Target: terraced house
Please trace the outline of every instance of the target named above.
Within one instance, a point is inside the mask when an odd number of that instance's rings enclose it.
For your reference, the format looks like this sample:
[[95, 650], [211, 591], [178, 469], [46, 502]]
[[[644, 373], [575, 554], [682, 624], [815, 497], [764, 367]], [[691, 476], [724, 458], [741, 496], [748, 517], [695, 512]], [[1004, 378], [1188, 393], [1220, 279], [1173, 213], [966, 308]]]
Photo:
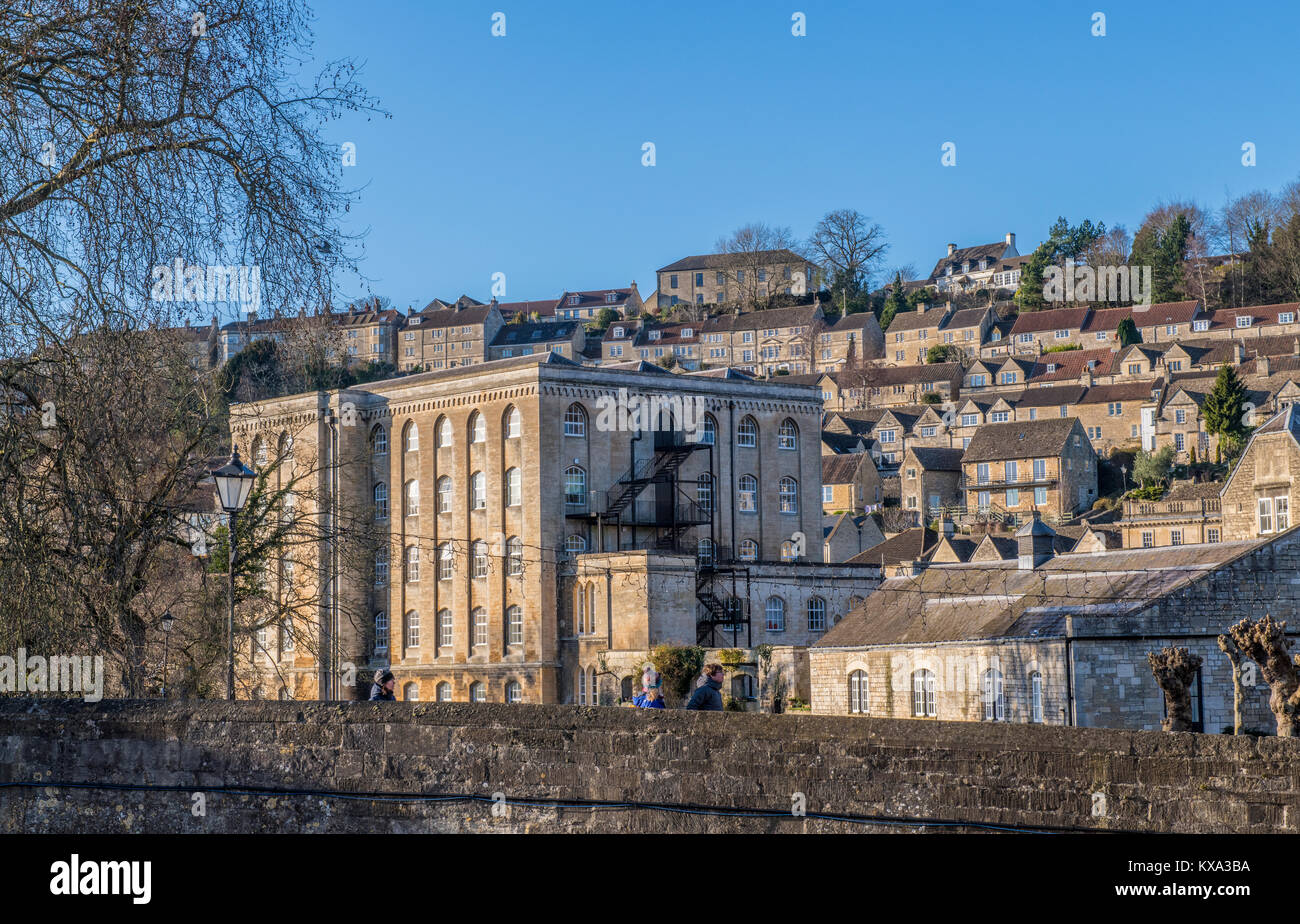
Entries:
[[1077, 417], [985, 425], [976, 431], [962, 458], [966, 508], [970, 510], [988, 511], [1009, 516], [1015, 522], [1022, 522], [1033, 513], [1052, 520], [1067, 519], [1077, 511], [1089, 509], [1097, 498], [1098, 474], [1097, 457]]

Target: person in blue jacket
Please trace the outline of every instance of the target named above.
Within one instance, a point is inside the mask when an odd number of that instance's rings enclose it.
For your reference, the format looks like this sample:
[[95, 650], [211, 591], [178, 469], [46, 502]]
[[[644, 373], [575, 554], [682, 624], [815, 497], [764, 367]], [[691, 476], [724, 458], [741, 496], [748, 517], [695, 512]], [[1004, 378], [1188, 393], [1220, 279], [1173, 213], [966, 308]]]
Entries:
[[652, 669], [647, 669], [643, 676], [643, 693], [636, 697], [633, 702], [634, 706], [638, 708], [655, 709], [664, 709], [665, 705], [661, 694], [662, 678], [660, 674]]
[[394, 693], [395, 681], [394, 676], [389, 670], [376, 671], [370, 694], [369, 701], [395, 701], [396, 697]]

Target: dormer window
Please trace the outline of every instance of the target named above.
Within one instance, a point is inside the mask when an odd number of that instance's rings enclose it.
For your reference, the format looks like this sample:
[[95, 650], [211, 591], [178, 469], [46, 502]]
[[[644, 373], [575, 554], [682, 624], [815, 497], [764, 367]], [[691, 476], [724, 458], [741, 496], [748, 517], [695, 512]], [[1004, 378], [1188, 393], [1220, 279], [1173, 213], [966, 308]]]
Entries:
[[606, 302], [609, 304], [615, 303], [618, 299], [617, 293], [612, 292], [607, 294], [606, 298]]
[[950, 265], [945, 268], [945, 276], [951, 276], [954, 268]]
[[979, 265], [979, 269], [982, 271], [987, 269], [987, 259], [981, 258]]
[[1278, 323], [1285, 324], [1293, 323], [1295, 319], [1295, 312], [1284, 312], [1278, 314]]
[[660, 340], [661, 336], [661, 332], [657, 330], [653, 330], [648, 333], [648, 339], [651, 341], [656, 341]]
[[1047, 374], [1055, 373], [1057, 366], [1055, 363], [1049, 363], [1047, 366]]
[[618, 338], [624, 337], [624, 329], [621, 327], [615, 327], [613, 330], [613, 337]]
[[1210, 322], [1208, 320], [1197, 320], [1193, 322], [1193, 331], [1208, 331]]
[[1240, 315], [1236, 317], [1236, 328], [1247, 328], [1251, 326], [1253, 319], [1251, 316], [1247, 315], [1244, 316]]
[[970, 269], [970, 265], [969, 261], [964, 261], [962, 265], [962, 273], [969, 273]]
[[693, 337], [694, 333], [692, 328], [684, 328], [681, 333], [681, 337], [685, 339]]
[[580, 296], [575, 295], [571, 295], [568, 300], [569, 305], [574, 306], [578, 305], [580, 302]]

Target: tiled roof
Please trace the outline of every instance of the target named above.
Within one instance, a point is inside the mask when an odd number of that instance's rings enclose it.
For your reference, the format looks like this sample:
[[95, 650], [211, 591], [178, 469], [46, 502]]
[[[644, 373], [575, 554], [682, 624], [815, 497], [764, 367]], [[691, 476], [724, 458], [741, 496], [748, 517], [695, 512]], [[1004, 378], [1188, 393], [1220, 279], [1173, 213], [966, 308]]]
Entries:
[[962, 365], [958, 362], [876, 367], [869, 379], [870, 384], [875, 387], [905, 384], [926, 384], [944, 382], [959, 381], [962, 376]]
[[1078, 403], [1086, 391], [1086, 387], [1080, 384], [1028, 388], [1018, 396], [1007, 396], [1006, 400], [1016, 407], [1056, 407], [1062, 405], [1072, 405]]
[[490, 305], [479, 305], [460, 309], [444, 308], [427, 309], [407, 318], [407, 325], [423, 328], [443, 328], [484, 324], [494, 307]]
[[878, 322], [873, 312], [869, 311], [862, 311], [844, 315], [833, 324], [829, 326], [832, 331], [858, 330], [874, 326], [878, 327]]
[[1093, 310], [1081, 329], [1083, 333], [1107, 332], [1112, 335], [1116, 333], [1120, 322], [1133, 317], [1133, 307], [1124, 307]]
[[778, 329], [811, 325], [820, 315], [821, 307], [814, 305], [807, 305], [748, 312], [737, 315], [724, 316], [718, 319], [711, 319], [709, 329], [714, 329], [713, 321], [729, 320], [724, 329], [737, 330], [749, 330]]
[[836, 454], [860, 452], [862, 449], [863, 437], [858, 435], [833, 432], [822, 430], [821, 437], [823, 444], [831, 449]]
[[861, 453], [850, 453], [838, 455], [822, 455], [822, 481], [824, 485], [840, 485], [853, 483], [857, 475], [859, 467], [865, 460], [869, 460], [868, 455]]
[[1086, 308], [1064, 307], [1037, 311], [1019, 312], [1011, 331], [1013, 336], [1025, 333], [1034, 333], [1052, 330], [1078, 330], [1087, 319], [1090, 309]]
[[526, 321], [502, 326], [493, 341], [492, 346], [541, 344], [558, 340], [567, 340], [572, 338], [580, 322], [572, 321], [551, 322], [539, 321]]
[[903, 332], [928, 328], [938, 328], [944, 316], [943, 310], [930, 307], [926, 311], [914, 310], [899, 312], [895, 315], [887, 329], [889, 333]]
[[927, 554], [932, 553], [939, 538], [936, 532], [927, 528], [917, 527], [905, 531], [875, 546], [847, 559], [847, 563], [860, 564], [890, 565], [905, 561], [924, 560]]
[[1095, 404], [1122, 401], [1152, 401], [1152, 391], [1161, 386], [1161, 379], [1153, 379], [1148, 381], [1096, 385], [1089, 387], [1078, 403], [1083, 404]]
[[1176, 501], [1210, 499], [1218, 498], [1224, 485], [1222, 482], [1201, 482], [1181, 481], [1175, 483], [1164, 496], [1163, 501]]
[[1177, 302], [1152, 304], [1147, 306], [1137, 305], [1132, 307], [1134, 323], [1139, 327], [1171, 323], [1189, 323], [1199, 314], [1200, 302], [1195, 299]]
[[1020, 421], [983, 425], [976, 430], [963, 457], [963, 463], [1054, 456], [1060, 455], [1065, 449], [1069, 437], [1077, 423], [1077, 417], [1068, 417], [1029, 421]]
[[971, 263], [972, 270], [977, 271], [978, 265], [981, 258], [985, 259], [992, 263], [1001, 259], [1008, 246], [1005, 240], [994, 243], [955, 249], [951, 255], [946, 254], [937, 261], [929, 277], [931, 281], [945, 275], [946, 268], [950, 265], [954, 268], [954, 273], [960, 272], [963, 262]]
[[508, 319], [516, 314], [522, 313], [526, 315], [530, 315], [535, 312], [541, 317], [554, 317], [557, 304], [555, 299], [498, 303], [498, 309], [504, 318]]
[[938, 448], [913, 446], [909, 448], [908, 453], [913, 454], [924, 471], [942, 471], [957, 472], [961, 470], [961, 462], [964, 450], [957, 448]]
[[944, 330], [971, 328], [979, 326], [990, 309], [986, 308], [968, 308], [953, 312], [943, 326]]
[[[1031, 384], [1077, 380], [1089, 363], [1095, 364], [1092, 370], [1095, 376], [1110, 373], [1116, 353], [1108, 349], [1076, 350], [1045, 354], [1038, 358], [1029, 374], [1028, 381]], [[1048, 366], [1055, 366], [1050, 372]]]
[[661, 273], [665, 272], [720, 269], [738, 265], [744, 266], [764, 264], [795, 263], [804, 263], [809, 262], [797, 254], [787, 249], [779, 249], [732, 254], [709, 254], [688, 256], [661, 268], [657, 272]]

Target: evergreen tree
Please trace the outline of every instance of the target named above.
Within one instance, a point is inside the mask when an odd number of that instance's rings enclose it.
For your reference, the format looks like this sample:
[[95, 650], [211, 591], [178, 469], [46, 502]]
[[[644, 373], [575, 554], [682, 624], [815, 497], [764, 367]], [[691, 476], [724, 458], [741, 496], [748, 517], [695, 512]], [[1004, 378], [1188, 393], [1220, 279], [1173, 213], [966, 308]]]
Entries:
[[1203, 407], [1207, 433], [1235, 439], [1245, 434], [1246, 428], [1244, 422], [1246, 395], [1244, 387], [1231, 364], [1226, 363], [1221, 366], [1210, 394], [1206, 396]]
[[1186, 259], [1188, 238], [1192, 229], [1187, 214], [1180, 212], [1163, 231], [1153, 225], [1145, 226], [1135, 237], [1129, 262], [1130, 267], [1139, 267], [1148, 265], [1152, 267], [1152, 300], [1157, 303], [1177, 300], [1183, 292], [1183, 263]]
[[1141, 334], [1132, 318], [1126, 318], [1119, 323], [1117, 330], [1117, 338], [1121, 348], [1125, 348], [1133, 344], [1142, 342]]

